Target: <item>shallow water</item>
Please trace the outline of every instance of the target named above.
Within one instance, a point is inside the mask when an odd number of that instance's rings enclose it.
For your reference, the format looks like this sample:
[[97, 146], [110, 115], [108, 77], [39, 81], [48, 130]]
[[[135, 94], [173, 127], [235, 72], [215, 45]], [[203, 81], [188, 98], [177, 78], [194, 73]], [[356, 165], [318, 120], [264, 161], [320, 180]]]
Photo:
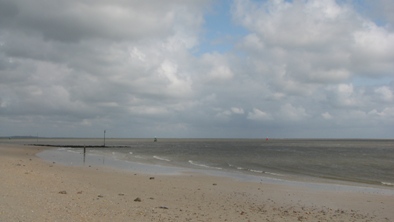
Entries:
[[[392, 187], [394, 186], [394, 140], [388, 140], [269, 140], [237, 139], [159, 139], [158, 143], [150, 139], [107, 139], [105, 148], [88, 148], [89, 159], [96, 155], [95, 164], [101, 162], [114, 165], [111, 159], [119, 161], [118, 165], [125, 161], [136, 165], [131, 168], [137, 168], [143, 164], [145, 169], [149, 165], [166, 171], [170, 169], [177, 173], [180, 169], [217, 171], [225, 173], [235, 173], [240, 175], [263, 176], [278, 178], [303, 177], [362, 183]], [[41, 144], [76, 145], [102, 145], [102, 139], [81, 139], [45, 140], [41, 139]], [[70, 149], [66, 151], [81, 153], [82, 149]], [[81, 154], [78, 161], [83, 161]], [[164, 170], [163, 166], [168, 166]]]

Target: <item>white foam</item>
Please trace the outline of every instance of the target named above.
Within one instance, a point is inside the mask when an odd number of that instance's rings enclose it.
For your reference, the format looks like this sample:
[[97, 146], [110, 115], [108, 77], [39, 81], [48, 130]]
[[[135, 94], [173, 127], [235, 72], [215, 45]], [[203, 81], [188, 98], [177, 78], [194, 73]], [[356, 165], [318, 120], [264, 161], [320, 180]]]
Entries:
[[153, 156], [153, 158], [164, 161], [171, 162], [171, 160], [161, 157], [157, 156]]
[[284, 176], [281, 174], [269, 172], [265, 172], [263, 173], [275, 176]]
[[193, 165], [206, 168], [209, 168], [222, 170], [222, 168], [209, 166], [207, 165], [196, 163], [191, 160], [188, 161], [188, 162]]
[[255, 170], [251, 169], [249, 171], [256, 173], [264, 173], [264, 171], [259, 170]]
[[250, 172], [258, 173], [271, 175], [274, 176], [284, 176], [281, 174], [270, 172], [259, 170], [249, 169]]
[[141, 159], [145, 159], [147, 158], [137, 155], [133, 157], [136, 157], [134, 158]]
[[231, 167], [236, 168], [238, 170], [245, 170], [245, 168], [236, 166], [231, 164], [228, 164], [230, 168]]
[[394, 183], [385, 182], [381, 182], [382, 185], [390, 186], [394, 186]]

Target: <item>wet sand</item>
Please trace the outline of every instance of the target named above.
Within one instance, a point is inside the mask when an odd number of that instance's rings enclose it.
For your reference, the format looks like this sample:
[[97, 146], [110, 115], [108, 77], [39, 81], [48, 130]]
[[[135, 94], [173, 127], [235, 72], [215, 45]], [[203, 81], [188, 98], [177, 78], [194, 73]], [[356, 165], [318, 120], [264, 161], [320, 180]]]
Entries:
[[56, 163], [44, 161], [37, 157], [36, 153], [48, 148], [8, 144], [0, 144], [0, 221], [188, 221], [394, 221], [394, 192], [384, 193], [365, 192], [358, 190], [315, 189], [307, 186], [299, 186], [261, 182], [240, 181], [233, 178], [203, 175], [194, 173], [186, 173], [174, 176], [168, 175], [150, 175], [104, 167], [90, 166], [66, 166]]

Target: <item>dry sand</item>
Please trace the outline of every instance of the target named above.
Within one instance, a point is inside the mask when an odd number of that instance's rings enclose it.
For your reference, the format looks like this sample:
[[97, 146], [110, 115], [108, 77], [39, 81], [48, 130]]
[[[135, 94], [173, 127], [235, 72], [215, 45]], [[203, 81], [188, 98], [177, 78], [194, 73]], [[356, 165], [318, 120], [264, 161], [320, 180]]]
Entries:
[[0, 144], [0, 221], [238, 221], [394, 221], [394, 195], [388, 194], [354, 191], [342, 191], [311, 189], [307, 187], [240, 181], [230, 178], [191, 174], [186, 174], [178, 176], [148, 175], [101, 167], [71, 167], [41, 160], [34, 155], [45, 148], [16, 145]]

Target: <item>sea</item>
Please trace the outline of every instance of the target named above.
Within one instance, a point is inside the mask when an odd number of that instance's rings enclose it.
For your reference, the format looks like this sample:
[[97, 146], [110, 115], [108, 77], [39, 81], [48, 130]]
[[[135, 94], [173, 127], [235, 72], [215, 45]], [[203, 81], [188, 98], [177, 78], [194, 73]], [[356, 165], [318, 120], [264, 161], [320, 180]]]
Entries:
[[323, 180], [341, 182], [350, 182], [394, 188], [394, 140], [368, 139], [167, 139], [157, 138], [156, 143], [153, 138], [145, 139], [92, 139], [45, 139], [41, 138], [36, 140], [30, 140], [30, 144], [52, 145], [54, 148], [38, 154], [41, 158], [51, 161], [77, 165], [108, 165], [133, 170], [146, 170], [152, 173], [168, 173], [194, 171], [229, 174], [247, 177], [305, 180]]

